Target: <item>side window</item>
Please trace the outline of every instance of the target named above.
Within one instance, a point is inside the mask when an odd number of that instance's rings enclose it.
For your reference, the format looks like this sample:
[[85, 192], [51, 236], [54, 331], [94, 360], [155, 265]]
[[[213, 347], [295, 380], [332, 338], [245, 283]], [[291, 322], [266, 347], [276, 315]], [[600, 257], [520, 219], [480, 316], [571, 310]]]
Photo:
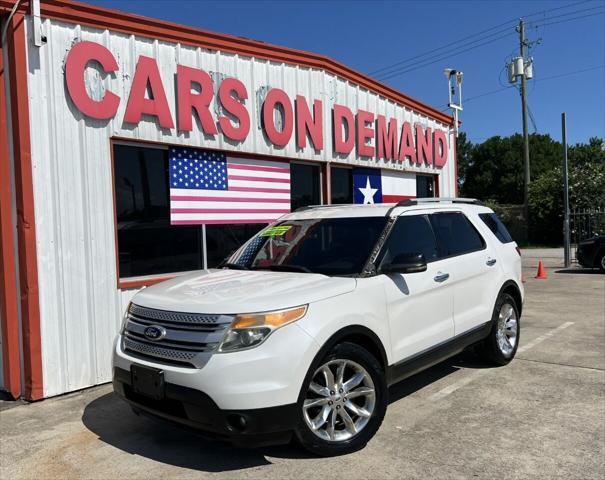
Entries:
[[438, 255], [436, 239], [428, 219], [425, 215], [400, 216], [392, 229], [388, 239], [382, 251], [380, 263], [392, 261], [397, 255], [420, 253], [424, 255], [427, 262], [435, 260]]
[[508, 243], [513, 242], [513, 239], [503, 223], [495, 213], [483, 213], [478, 215], [481, 219], [502, 243]]
[[432, 225], [439, 242], [440, 252], [440, 257], [446, 257], [460, 255], [484, 249], [485, 247], [485, 242], [479, 233], [464, 214], [458, 212], [454, 213], [435, 213], [430, 216]]

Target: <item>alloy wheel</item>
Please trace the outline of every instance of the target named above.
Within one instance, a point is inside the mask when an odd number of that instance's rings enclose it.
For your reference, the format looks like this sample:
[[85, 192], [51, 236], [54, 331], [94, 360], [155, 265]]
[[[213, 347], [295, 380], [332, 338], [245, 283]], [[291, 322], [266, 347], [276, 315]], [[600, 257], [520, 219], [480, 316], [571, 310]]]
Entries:
[[335, 359], [327, 362], [319, 367], [313, 375], [302, 406], [305, 423], [316, 436], [324, 440], [336, 442], [347, 441], [359, 433], [368, 423], [374, 411], [376, 404], [376, 395], [373, 381], [369, 374], [364, 367], [353, 361], [342, 359]]
[[501, 307], [498, 318], [497, 330], [496, 334], [498, 346], [501, 351], [506, 357], [510, 357], [514, 350], [517, 341], [518, 329], [518, 320], [514, 307], [509, 303], [504, 303]]

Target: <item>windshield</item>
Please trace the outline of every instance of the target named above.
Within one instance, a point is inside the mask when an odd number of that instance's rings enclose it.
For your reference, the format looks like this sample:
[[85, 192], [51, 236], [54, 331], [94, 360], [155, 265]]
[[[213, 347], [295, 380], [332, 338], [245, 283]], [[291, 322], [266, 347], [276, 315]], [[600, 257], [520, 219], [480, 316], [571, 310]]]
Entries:
[[283, 221], [269, 226], [253, 237], [223, 263], [225, 267], [239, 269], [262, 269], [301, 272], [340, 276], [360, 274], [387, 221], [386, 217], [356, 217], [352, 218], [335, 218], [313, 219]]

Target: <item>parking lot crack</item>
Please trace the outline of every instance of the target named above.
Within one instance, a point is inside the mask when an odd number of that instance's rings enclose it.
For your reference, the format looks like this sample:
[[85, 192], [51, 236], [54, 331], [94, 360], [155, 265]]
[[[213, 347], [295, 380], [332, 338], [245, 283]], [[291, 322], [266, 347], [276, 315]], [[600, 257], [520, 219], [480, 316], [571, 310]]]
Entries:
[[586, 369], [591, 370], [601, 371], [605, 371], [605, 369], [596, 367], [591, 367], [579, 365], [568, 364], [564, 363], [552, 362], [522, 358], [517, 357], [515, 361], [524, 361], [551, 365], [564, 366], [574, 368]]

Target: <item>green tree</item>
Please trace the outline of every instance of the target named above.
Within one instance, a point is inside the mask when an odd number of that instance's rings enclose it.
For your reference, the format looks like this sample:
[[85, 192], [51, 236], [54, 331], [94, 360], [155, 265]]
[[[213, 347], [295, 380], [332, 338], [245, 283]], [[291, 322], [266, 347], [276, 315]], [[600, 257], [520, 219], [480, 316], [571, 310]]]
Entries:
[[[568, 153], [569, 177], [569, 201], [571, 210], [597, 209], [605, 207], [605, 145], [602, 139], [591, 138], [588, 144], [577, 144], [569, 148]], [[562, 166], [558, 165], [543, 173], [530, 184], [530, 237], [534, 242], [552, 244], [562, 244], [563, 216], [564, 212], [563, 199], [563, 177]], [[562, 151], [559, 157], [559, 164], [562, 160]]]
[[[524, 172], [522, 150], [522, 135], [517, 134], [507, 137], [495, 136], [472, 148], [461, 191], [461, 195], [494, 201], [501, 204], [523, 204], [523, 192]], [[543, 173], [550, 170], [561, 161], [561, 144], [555, 141], [548, 135], [532, 134], [529, 139], [530, 143], [530, 161], [532, 178], [537, 178]]]
[[467, 172], [472, 160], [474, 145], [467, 137], [466, 132], [459, 132], [459, 135], [456, 141], [457, 173], [458, 173], [458, 187], [459, 191], [463, 191], [463, 186], [466, 178]]

